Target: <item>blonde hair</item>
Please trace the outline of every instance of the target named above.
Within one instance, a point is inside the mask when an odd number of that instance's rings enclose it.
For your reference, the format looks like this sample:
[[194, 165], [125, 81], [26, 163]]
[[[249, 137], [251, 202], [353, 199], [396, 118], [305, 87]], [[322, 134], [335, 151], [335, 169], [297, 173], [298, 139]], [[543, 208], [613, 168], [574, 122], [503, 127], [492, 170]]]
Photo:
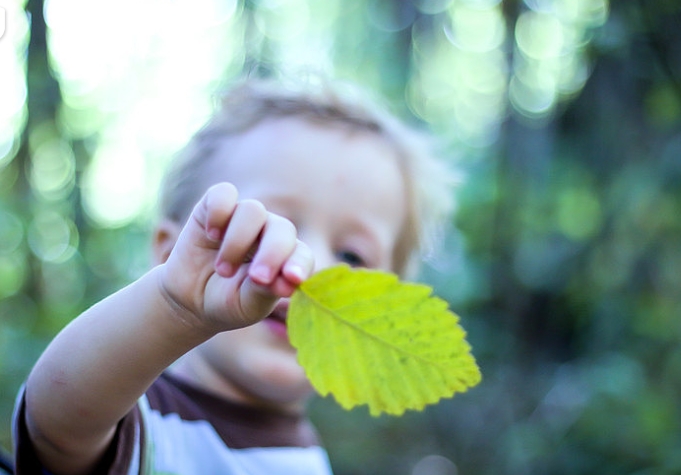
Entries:
[[453, 205], [453, 173], [435, 156], [431, 138], [400, 121], [366, 92], [346, 83], [323, 81], [290, 84], [284, 81], [249, 78], [237, 84], [222, 97], [218, 111], [193, 137], [180, 153], [166, 175], [160, 191], [160, 211], [163, 217], [182, 223], [188, 218], [194, 205], [210, 185], [205, 168], [224, 138], [241, 134], [265, 120], [274, 118], [295, 117], [329, 126], [340, 125], [373, 133], [387, 141], [395, 150], [403, 176], [409, 205], [405, 226], [394, 251], [395, 272], [402, 276], [413, 274], [423, 252], [430, 249], [437, 229], [451, 213]]

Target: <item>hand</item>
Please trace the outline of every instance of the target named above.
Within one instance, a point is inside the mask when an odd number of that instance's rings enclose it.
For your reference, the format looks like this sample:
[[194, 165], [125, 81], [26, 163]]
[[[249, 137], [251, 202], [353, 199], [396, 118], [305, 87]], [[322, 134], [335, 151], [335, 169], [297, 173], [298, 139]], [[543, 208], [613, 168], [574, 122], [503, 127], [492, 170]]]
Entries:
[[214, 331], [222, 331], [248, 326], [266, 317], [280, 298], [290, 296], [297, 286], [311, 274], [313, 267], [313, 257], [308, 247], [296, 238], [296, 228], [287, 219], [267, 211], [261, 203], [255, 200], [238, 201], [238, 191], [230, 183], [221, 183], [210, 188], [195, 207], [161, 272], [161, 290], [175, 309], [183, 313], [183, 318]]

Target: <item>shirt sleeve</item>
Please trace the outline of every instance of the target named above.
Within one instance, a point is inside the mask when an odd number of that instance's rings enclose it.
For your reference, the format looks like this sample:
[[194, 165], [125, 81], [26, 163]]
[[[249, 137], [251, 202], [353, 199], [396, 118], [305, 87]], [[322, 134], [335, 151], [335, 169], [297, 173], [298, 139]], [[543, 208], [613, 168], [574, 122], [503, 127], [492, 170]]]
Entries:
[[[143, 451], [144, 442], [142, 417], [138, 405], [119, 422], [114, 440], [98, 465], [92, 472], [96, 474], [123, 475], [138, 475], [140, 471], [140, 455]], [[25, 387], [22, 386], [17, 398], [13, 415], [13, 432], [15, 475], [52, 475], [40, 462], [28, 432], [25, 415]]]

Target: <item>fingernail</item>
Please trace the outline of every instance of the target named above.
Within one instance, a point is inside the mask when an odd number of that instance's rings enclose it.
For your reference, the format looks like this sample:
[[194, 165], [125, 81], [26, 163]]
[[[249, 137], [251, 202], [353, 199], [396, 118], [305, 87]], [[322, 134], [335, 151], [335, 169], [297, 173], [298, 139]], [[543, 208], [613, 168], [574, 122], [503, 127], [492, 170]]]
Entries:
[[256, 265], [251, 267], [249, 270], [249, 275], [255, 280], [260, 283], [270, 284], [272, 278], [270, 269], [264, 265]]
[[220, 275], [224, 277], [231, 277], [234, 273], [235, 269], [233, 265], [227, 262], [222, 261], [224, 262], [220, 262], [216, 263], [216, 272]]
[[289, 264], [286, 268], [287, 277], [292, 278], [297, 283], [302, 282], [305, 278], [305, 273], [304, 269], [300, 266], [296, 264]]
[[219, 241], [220, 239], [220, 229], [218, 228], [211, 228], [207, 230], [207, 234], [208, 238], [214, 241]]

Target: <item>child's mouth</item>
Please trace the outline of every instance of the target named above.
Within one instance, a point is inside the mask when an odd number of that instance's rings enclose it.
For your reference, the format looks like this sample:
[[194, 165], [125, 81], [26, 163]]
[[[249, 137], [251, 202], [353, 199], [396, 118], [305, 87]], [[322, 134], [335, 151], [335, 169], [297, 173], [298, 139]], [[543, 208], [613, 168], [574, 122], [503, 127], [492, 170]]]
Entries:
[[284, 300], [281, 300], [270, 314], [264, 320], [265, 323], [272, 332], [278, 337], [288, 341], [288, 337], [286, 323], [286, 317], [288, 309], [288, 301]]

